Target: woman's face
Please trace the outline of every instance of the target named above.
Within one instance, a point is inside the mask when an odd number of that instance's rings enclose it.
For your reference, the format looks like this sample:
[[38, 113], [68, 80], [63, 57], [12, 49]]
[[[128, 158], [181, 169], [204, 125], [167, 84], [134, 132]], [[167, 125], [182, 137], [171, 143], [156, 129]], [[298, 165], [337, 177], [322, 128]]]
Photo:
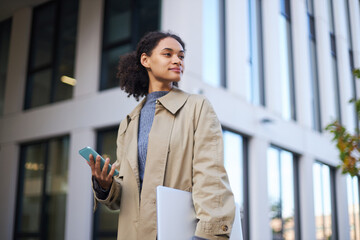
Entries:
[[158, 45], [152, 50], [151, 56], [147, 56], [144, 52], [141, 57], [141, 62], [143, 66], [147, 68], [149, 76], [150, 81], [159, 81], [166, 84], [170, 84], [172, 82], [176, 82], [180, 81], [184, 70], [184, 59], [185, 55], [184, 50], [179, 42], [173, 38], [168, 37], [159, 41]]

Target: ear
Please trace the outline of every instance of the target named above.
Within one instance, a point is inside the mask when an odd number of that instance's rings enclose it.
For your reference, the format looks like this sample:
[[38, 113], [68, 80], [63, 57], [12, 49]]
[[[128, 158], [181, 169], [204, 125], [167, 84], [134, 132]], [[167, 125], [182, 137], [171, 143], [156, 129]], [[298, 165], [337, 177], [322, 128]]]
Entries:
[[150, 63], [149, 65], [150, 60], [148, 55], [146, 53], [142, 53], [140, 60], [141, 64], [146, 68], [150, 68]]

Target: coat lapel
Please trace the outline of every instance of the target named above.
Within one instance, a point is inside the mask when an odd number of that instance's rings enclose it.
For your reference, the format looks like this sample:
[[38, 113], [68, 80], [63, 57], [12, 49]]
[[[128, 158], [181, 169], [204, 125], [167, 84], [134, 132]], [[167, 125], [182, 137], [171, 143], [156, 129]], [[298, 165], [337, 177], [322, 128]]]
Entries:
[[128, 161], [135, 176], [138, 185], [138, 189], [140, 189], [139, 171], [138, 166], [138, 150], [137, 146], [138, 138], [138, 133], [139, 117], [141, 109], [144, 104], [146, 100], [146, 98], [144, 98], [137, 106], [127, 117], [129, 120], [127, 131], [127, 137], [128, 135], [127, 141], [129, 142], [128, 147], [128, 149], [126, 149], [127, 154], [126, 155]]
[[141, 193], [140, 212], [140, 219], [139, 226], [141, 229], [138, 239], [156, 239], [156, 187], [164, 184], [164, 179], [168, 155], [171, 136], [174, 123], [177, 111], [184, 105], [189, 95], [175, 88], [166, 95], [158, 99], [155, 109], [155, 114], [152, 126], [149, 134], [147, 155], [145, 167], [144, 179]]
[[146, 195], [148, 199], [155, 200], [156, 198], [156, 193], [155, 188], [160, 185], [163, 185], [168, 154], [171, 135], [176, 114], [176, 113], [185, 103], [189, 95], [174, 87], [168, 94], [158, 99], [155, 110], [155, 114], [148, 140], [148, 147], [142, 193]]

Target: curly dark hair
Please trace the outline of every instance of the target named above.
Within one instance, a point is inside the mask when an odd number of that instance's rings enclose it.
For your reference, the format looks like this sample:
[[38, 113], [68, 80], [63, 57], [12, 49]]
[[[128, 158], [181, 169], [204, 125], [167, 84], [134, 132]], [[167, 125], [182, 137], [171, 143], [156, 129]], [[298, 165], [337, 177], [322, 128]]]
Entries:
[[[148, 74], [146, 68], [141, 64], [140, 59], [142, 54], [144, 53], [151, 57], [153, 49], [158, 45], [159, 41], [165, 38], [169, 37], [173, 38], [179, 42], [185, 51], [185, 44], [180, 37], [174, 34], [167, 32], [154, 31], [146, 34], [142, 38], [137, 45], [136, 51], [132, 52], [120, 57], [117, 76], [120, 82], [120, 88], [128, 93], [128, 97], [133, 96], [138, 101], [140, 96], [141, 97], [148, 95], [149, 79]], [[173, 86], [177, 86], [177, 82], [173, 82]]]

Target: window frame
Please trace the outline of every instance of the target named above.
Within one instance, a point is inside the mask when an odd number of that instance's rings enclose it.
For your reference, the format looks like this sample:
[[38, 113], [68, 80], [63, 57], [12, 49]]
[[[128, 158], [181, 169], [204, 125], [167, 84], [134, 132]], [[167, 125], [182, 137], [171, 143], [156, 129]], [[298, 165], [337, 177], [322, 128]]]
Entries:
[[330, 44], [330, 51], [333, 64], [335, 64], [333, 71], [334, 71], [333, 81], [335, 94], [335, 109], [338, 120], [340, 124], [342, 123], [341, 108], [340, 88], [339, 75], [338, 63], [337, 59], [337, 55], [336, 38], [335, 33], [336, 31], [334, 22], [335, 20], [334, 11], [333, 0], [328, 0], [327, 2], [328, 11], [329, 15], [330, 13], [329, 20], [330, 28], [329, 26]]
[[243, 177], [242, 181], [243, 181], [243, 190], [244, 212], [244, 219], [242, 227], [243, 233], [243, 239], [245, 240], [249, 240], [250, 238], [250, 210], [249, 189], [249, 146], [250, 136], [228, 127], [222, 125], [222, 132], [227, 131], [237, 135], [241, 136], [243, 145], [241, 146], [243, 155], [242, 157], [243, 159], [243, 172], [242, 170]]
[[[62, 4], [62, 0], [52, 0], [44, 3], [38, 6], [34, 7], [33, 12], [31, 23], [31, 30], [29, 50], [29, 54], [27, 64], [26, 81], [24, 102], [23, 105], [23, 109], [26, 110], [49, 105], [58, 102], [64, 101], [73, 98], [73, 90], [70, 98], [59, 100], [55, 100], [56, 82], [60, 79], [56, 79], [59, 69], [56, 67], [59, 66], [59, 62], [57, 50], [58, 50], [60, 39], [60, 28], [62, 17], [61, 19]], [[53, 16], [54, 22], [52, 26], [53, 30], [51, 54], [50, 62], [39, 66], [32, 66], [34, 61], [34, 56], [36, 55], [36, 51], [33, 51], [32, 47], [35, 42], [36, 37], [35, 34], [36, 18], [35, 16], [37, 11], [47, 8], [53, 4], [54, 8], [55, 16]], [[36, 106], [32, 106], [33, 87], [33, 83], [32, 76], [37, 73], [40, 73], [45, 70], [51, 70], [49, 97], [47, 103]], [[76, 11], [77, 13], [76, 20], [76, 25], [78, 25], [79, 5], [79, 0], [75, 0], [77, 1]], [[73, 56], [74, 54], [74, 61], [76, 57], [76, 41]], [[76, 27], [75, 34], [75, 40], [77, 37], [78, 31]]]
[[[111, 89], [117, 86], [109, 86], [108, 77], [109, 72], [107, 71], [106, 66], [108, 65], [106, 57], [106, 53], [108, 53], [121, 46], [131, 45], [132, 51], [135, 50], [138, 42], [142, 36], [140, 36], [139, 27], [140, 4], [140, 0], [130, 0], [130, 8], [131, 14], [130, 19], [130, 37], [111, 43], [107, 43], [107, 38], [109, 31], [109, 26], [108, 21], [110, 18], [109, 10], [110, 0], [104, 0], [104, 10], [102, 29], [103, 29], [101, 37], [101, 48], [100, 71], [100, 78], [98, 88], [99, 91], [105, 91]], [[152, 0], [158, 2], [160, 8], [159, 11], [159, 16], [156, 24], [158, 29], [160, 29], [161, 19], [161, 0]]]
[[[292, 160], [293, 162], [293, 172], [292, 170], [294, 185], [293, 183], [294, 193], [294, 222], [295, 240], [301, 240], [301, 219], [300, 198], [300, 192], [299, 163], [301, 155], [293, 151], [275, 144], [271, 143], [268, 148], [273, 148], [280, 152], [281, 154], [281, 151], [285, 151], [291, 153], [293, 158]], [[280, 164], [281, 162], [281, 157], [279, 153], [279, 158], [278, 160]]]
[[[325, 165], [329, 168], [330, 181], [331, 201], [331, 222], [332, 220], [331, 227], [333, 239], [339, 239], [338, 236], [338, 230], [337, 211], [336, 191], [336, 167], [330, 166], [332, 165], [327, 164], [323, 161], [316, 159], [313, 164], [319, 164], [320, 166], [321, 167]], [[315, 213], [314, 211], [314, 216], [316, 217]], [[323, 189], [323, 186], [320, 187]], [[324, 204], [322, 201], [322, 205]], [[324, 217], [324, 215], [321, 216]], [[314, 180], [313, 183], [314, 185]], [[316, 229], [316, 224], [315, 227]]]
[[[217, 25], [219, 32], [218, 37], [219, 37], [218, 41], [218, 45], [214, 46], [216, 51], [219, 57], [218, 60], [218, 64], [216, 64], [219, 68], [219, 74], [217, 77], [220, 79], [216, 79], [216, 84], [206, 78], [205, 72], [208, 72], [208, 67], [205, 67], [206, 63], [203, 64], [202, 71], [202, 81], [212, 86], [217, 87], [227, 88], [227, 73], [226, 68], [227, 64], [226, 61], [227, 57], [226, 50], [227, 52], [226, 37], [226, 0], [215, 0], [217, 5], [217, 9], [216, 10], [218, 14], [218, 19]], [[204, 28], [205, 30], [204, 24], [207, 24], [204, 16], [209, 14], [205, 14], [205, 5], [204, 3], [202, 8], [203, 14], [203, 23], [204, 21], [202, 32], [204, 40], [209, 39], [206, 35], [207, 31], [204, 34]], [[205, 55], [206, 51], [205, 47], [207, 43], [203, 40], [202, 45], [203, 43], [202, 50], [202, 57], [203, 63], [209, 56]], [[215, 57], [210, 59], [216, 59]]]
[[[99, 231], [99, 222], [100, 218], [99, 213], [99, 207], [106, 207], [104, 206], [98, 206], [97, 210], [94, 212], [92, 222], [92, 239], [95, 240], [102, 238], [109, 238], [113, 237], [115, 240], [117, 237], [117, 229], [114, 231]], [[120, 125], [115, 125], [113, 126], [109, 126], [102, 128], [97, 129], [96, 132], [96, 148], [101, 155], [103, 151], [103, 144], [104, 134], [111, 132], [117, 133], [119, 126]], [[118, 212], [113, 213], [118, 215]]]
[[[248, 0], [249, 14], [249, 36], [250, 52], [250, 56], [249, 60], [251, 73], [250, 76], [251, 96], [250, 98], [252, 103], [259, 101], [260, 106], [266, 106], [266, 101], [264, 65], [263, 27], [262, 20], [263, 22], [262, 13], [262, 4], [261, 0]], [[254, 81], [255, 77], [254, 71], [258, 70], [258, 79], [259, 89], [255, 89], [254, 88]], [[258, 90], [259, 98], [260, 99], [255, 99], [253, 92]], [[257, 40], [254, 45], [253, 43], [254, 35]], [[255, 60], [256, 62], [257, 69], [255, 69], [254, 62]], [[254, 18], [256, 19], [255, 23], [251, 20]], [[257, 55], [252, 49], [256, 49]], [[252, 15], [255, 14], [255, 16]]]
[[[349, 61], [352, 80], [353, 94], [352, 92], [353, 96], [354, 99], [358, 99], [356, 88], [356, 78], [354, 74], [352, 74], [355, 69], [355, 60], [353, 52], [352, 30], [351, 28], [352, 24], [350, 13], [349, 2], [349, 1], [350, 0], [345, 0], [345, 5], [346, 16], [347, 14], [346, 18], [348, 27], [347, 31], [348, 33], [347, 35], [349, 39], [348, 38], [349, 50], [348, 49], [349, 57]], [[358, 114], [354, 114], [354, 118], [356, 129], [359, 129], [360, 125], [359, 124], [359, 116]]]
[[[289, 26], [289, 37], [289, 41], [285, 40], [287, 43], [288, 41], [289, 46], [285, 46], [288, 48], [289, 52], [289, 60], [286, 64], [288, 65], [288, 69], [291, 69], [291, 72], [288, 77], [289, 77], [288, 82], [289, 80], [289, 98], [290, 114], [290, 118], [289, 120], [297, 121], [296, 100], [295, 82], [294, 65], [293, 35], [292, 32], [293, 31], [291, 15], [291, 5], [290, 0], [280, 0], [280, 15], [285, 18], [285, 19]], [[283, 112], [282, 115], [283, 117]]]
[[[356, 183], [357, 191], [357, 202], [358, 206], [360, 204], [359, 199], [360, 201], [360, 176], [358, 175], [353, 177], [348, 173], [347, 178], [347, 196], [352, 195], [349, 197], [353, 197], [350, 199], [348, 199], [348, 203], [349, 204], [351, 200], [351, 204], [355, 204], [355, 198], [354, 200], [355, 195], [354, 186]], [[351, 216], [349, 208], [351, 207], [348, 205], [349, 219], [350, 234], [350, 238], [351, 238], [352, 228], [351, 221], [352, 217], [354, 221], [353, 226], [355, 227], [353, 231], [354, 233], [354, 239], [351, 240], [353, 240], [358, 239], [360, 234], [360, 221], [359, 223], [360, 217], [360, 213], [358, 208], [358, 210], [357, 217], [358, 221], [356, 221], [356, 212], [354, 211]], [[350, 189], [351, 193], [349, 195], [349, 191]], [[348, 183], [351, 183], [349, 187]], [[354, 210], [353, 206], [352, 208], [351, 206], [352, 210]], [[354, 179], [352, 178], [356, 178], [355, 182]]]
[[[8, 46], [5, 39], [5, 43], [6, 45], [5, 50], [6, 52], [0, 52], [0, 55], [2, 55], [6, 58], [5, 63], [2, 65], [5, 65], [5, 72], [4, 79], [0, 78], [0, 97], [4, 97], [0, 100], [0, 117], [3, 116], [4, 112], [5, 100], [5, 93], [7, 78], [7, 68], [9, 60], [10, 48], [11, 35], [12, 21], [13, 21], [11, 17], [0, 21], [0, 33], [2, 37], [3, 32], [4, 34], [3, 29], [4, 31], [8, 30], [8, 37], [7, 42], [8, 40]], [[0, 38], [0, 46], [4, 46], [4, 43], [2, 42], [2, 38]], [[2, 64], [1, 60], [2, 60], [1, 56], [0, 57], [0, 64]], [[1, 47], [0, 50], [1, 51]]]
[[[18, 171], [16, 198], [16, 202], [15, 215], [13, 233], [14, 239], [23, 239], [30, 238], [47, 239], [47, 216], [46, 211], [48, 204], [46, 191], [47, 181], [47, 174], [49, 162], [49, 154], [50, 144], [52, 140], [67, 139], [70, 147], [70, 135], [66, 134], [66, 135], [57, 136], [39, 140], [32, 141], [20, 144], [20, 153]], [[45, 144], [44, 157], [44, 167], [43, 171], [41, 191], [40, 204], [39, 230], [36, 232], [21, 232], [19, 228], [21, 223], [22, 205], [25, 177], [25, 166], [26, 160], [25, 153], [27, 147], [36, 144]]]
[[[316, 35], [316, 30], [314, 12], [314, 7], [313, 0], [307, 0], [306, 2], [308, 22], [309, 40], [310, 64], [311, 75], [312, 97], [314, 102], [312, 103], [313, 121], [313, 129], [321, 133], [322, 131], [321, 103], [320, 96], [318, 62], [317, 46]], [[314, 53], [315, 58], [313, 63], [312, 57]], [[311, 44], [315, 45], [313, 50]]]

